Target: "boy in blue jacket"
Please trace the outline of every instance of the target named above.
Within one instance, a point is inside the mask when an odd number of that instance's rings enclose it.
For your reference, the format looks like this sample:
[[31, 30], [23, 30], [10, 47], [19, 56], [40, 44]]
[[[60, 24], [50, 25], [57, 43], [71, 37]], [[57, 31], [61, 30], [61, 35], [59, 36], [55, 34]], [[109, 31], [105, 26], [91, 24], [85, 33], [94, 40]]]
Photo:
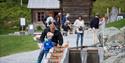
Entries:
[[50, 39], [52, 39], [53, 33], [49, 32], [47, 34], [47, 38], [45, 38], [45, 41], [43, 43], [43, 50], [46, 55], [47, 55], [47, 54], [52, 47], [54, 47], [54, 42]]
[[[44, 53], [48, 51], [48, 49], [52, 48], [50, 47], [48, 48], [47, 46], [46, 48], [45, 44], [48, 46], [48, 44], [45, 43], [45, 39], [45, 38], [50, 39], [52, 39], [50, 40], [54, 43], [53, 46], [57, 46], [58, 43], [58, 46], [62, 46], [63, 42], [63, 37], [60, 31], [58, 29], [57, 31], [54, 23], [50, 23], [50, 24], [49, 28], [44, 29], [40, 37], [40, 40], [41, 46], [39, 47], [43, 49], [41, 50], [39, 55], [38, 58], [38, 63], [41, 63], [42, 59], [43, 59]], [[49, 34], [50, 38], [48, 36]], [[48, 35], [47, 36], [47, 34], [48, 34]], [[47, 41], [48, 41], [48, 40], [47, 39]]]
[[41, 63], [42, 60], [44, 55], [47, 56], [47, 54], [52, 47], [54, 47], [54, 42], [51, 40], [53, 36], [53, 33], [49, 32], [48, 32], [46, 37], [44, 41], [42, 46], [40, 47], [44, 47], [40, 49], [42, 49], [42, 52], [40, 54], [41, 56], [40, 57], [42, 58], [38, 59], [38, 63]]

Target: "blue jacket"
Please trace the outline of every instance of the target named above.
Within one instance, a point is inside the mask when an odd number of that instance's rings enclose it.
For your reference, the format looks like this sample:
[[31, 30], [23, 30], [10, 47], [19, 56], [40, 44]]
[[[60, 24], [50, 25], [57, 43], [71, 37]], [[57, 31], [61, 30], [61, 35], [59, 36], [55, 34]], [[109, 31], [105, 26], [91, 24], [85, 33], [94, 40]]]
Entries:
[[50, 40], [45, 41], [43, 43], [44, 47], [43, 50], [47, 52], [49, 52], [49, 51], [54, 45], [52, 41]]

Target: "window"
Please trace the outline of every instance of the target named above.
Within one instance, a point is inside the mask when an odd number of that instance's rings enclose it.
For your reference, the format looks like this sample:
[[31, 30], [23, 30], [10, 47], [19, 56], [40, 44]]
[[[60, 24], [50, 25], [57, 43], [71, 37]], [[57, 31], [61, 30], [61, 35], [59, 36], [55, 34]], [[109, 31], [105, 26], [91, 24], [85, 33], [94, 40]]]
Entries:
[[43, 21], [44, 19], [44, 12], [38, 12], [37, 15], [37, 21]]

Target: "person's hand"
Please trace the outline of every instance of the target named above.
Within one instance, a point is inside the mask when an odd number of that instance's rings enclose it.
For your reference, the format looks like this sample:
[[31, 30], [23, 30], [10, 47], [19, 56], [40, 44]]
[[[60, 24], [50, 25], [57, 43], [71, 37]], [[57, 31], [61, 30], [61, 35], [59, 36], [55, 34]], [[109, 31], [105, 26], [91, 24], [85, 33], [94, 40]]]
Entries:
[[43, 44], [42, 43], [38, 43], [38, 46], [41, 50], [43, 48]]

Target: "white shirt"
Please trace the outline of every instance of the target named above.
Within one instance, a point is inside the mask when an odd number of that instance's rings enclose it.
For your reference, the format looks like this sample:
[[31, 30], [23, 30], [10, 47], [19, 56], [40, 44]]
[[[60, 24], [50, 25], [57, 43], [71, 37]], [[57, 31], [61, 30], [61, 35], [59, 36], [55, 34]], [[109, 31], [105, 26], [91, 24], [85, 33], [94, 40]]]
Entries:
[[100, 30], [104, 30], [106, 21], [105, 18], [102, 18], [102, 21], [99, 22], [100, 26]]
[[81, 26], [82, 27], [86, 26], [84, 24], [84, 20], [82, 20], [76, 19], [73, 25], [75, 26], [78, 33], [82, 33], [84, 31], [79, 31], [79, 27]]

